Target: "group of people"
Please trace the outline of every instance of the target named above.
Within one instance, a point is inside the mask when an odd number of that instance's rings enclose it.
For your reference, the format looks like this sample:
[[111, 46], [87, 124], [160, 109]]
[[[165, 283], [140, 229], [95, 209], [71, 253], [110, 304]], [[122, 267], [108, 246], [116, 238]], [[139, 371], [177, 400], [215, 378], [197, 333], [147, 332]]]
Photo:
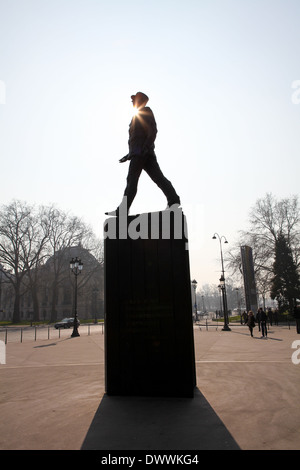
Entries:
[[[248, 326], [251, 335], [253, 338], [253, 329], [257, 324], [259, 329], [262, 333], [262, 337], [267, 337], [267, 321], [272, 326], [274, 321], [275, 325], [278, 325], [278, 311], [273, 312], [269, 306], [267, 313], [262, 309], [264, 308], [259, 308], [255, 318], [253, 311], [249, 310], [248, 314], [244, 311], [242, 318], [244, 324]], [[300, 305], [296, 305], [294, 308], [294, 316], [296, 323], [296, 330], [299, 335], [300, 333]]]
[[253, 312], [251, 309], [248, 313], [248, 315], [245, 311], [243, 315], [244, 323], [248, 326], [251, 336], [252, 338], [253, 336], [253, 329], [256, 325], [257, 322], [259, 329], [262, 333], [262, 337], [267, 337], [267, 323], [268, 317], [266, 312], [261, 308], [260, 307], [255, 317]]

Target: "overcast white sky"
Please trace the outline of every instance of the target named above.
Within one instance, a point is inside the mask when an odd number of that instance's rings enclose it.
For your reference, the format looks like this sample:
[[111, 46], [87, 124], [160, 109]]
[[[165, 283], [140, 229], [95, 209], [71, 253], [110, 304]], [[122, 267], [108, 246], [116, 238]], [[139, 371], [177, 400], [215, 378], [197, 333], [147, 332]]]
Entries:
[[[7, 204], [14, 198], [37, 204], [55, 203], [61, 208], [81, 217], [94, 228], [96, 234], [101, 238], [105, 211], [114, 209], [120, 201], [124, 190], [129, 163], [119, 164], [117, 160], [127, 153], [128, 127], [132, 112], [130, 95], [138, 91], [146, 92], [158, 126], [156, 153], [162, 170], [180, 195], [189, 230], [191, 275], [200, 286], [206, 283], [217, 284], [220, 274], [219, 243], [211, 239], [215, 231], [227, 237], [229, 245], [238, 239], [238, 230], [246, 228], [249, 210], [258, 198], [271, 191], [278, 198], [299, 194], [300, 104], [300, 62], [299, 55], [300, 33], [300, 0], [126, 0], [0, 0], [0, 117], [1, 203]], [[165, 197], [146, 175], [142, 175], [137, 196], [132, 207], [132, 213], [161, 210], [166, 207]]]

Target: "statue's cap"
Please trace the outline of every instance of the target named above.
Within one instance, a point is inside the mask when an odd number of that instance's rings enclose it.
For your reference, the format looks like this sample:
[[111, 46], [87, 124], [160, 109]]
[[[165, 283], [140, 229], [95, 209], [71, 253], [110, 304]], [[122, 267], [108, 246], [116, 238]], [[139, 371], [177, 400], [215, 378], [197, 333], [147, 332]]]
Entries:
[[137, 92], [136, 94], [131, 96], [132, 99], [136, 97], [141, 101], [144, 102], [148, 102], [149, 100], [148, 96], [145, 94], [141, 92]]

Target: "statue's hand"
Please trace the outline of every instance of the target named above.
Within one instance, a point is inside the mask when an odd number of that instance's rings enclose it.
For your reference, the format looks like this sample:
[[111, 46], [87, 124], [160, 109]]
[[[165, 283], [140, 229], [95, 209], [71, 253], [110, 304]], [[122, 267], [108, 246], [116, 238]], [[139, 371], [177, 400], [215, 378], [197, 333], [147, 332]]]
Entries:
[[129, 159], [129, 155], [127, 155], [123, 157], [118, 161], [121, 163], [125, 162]]

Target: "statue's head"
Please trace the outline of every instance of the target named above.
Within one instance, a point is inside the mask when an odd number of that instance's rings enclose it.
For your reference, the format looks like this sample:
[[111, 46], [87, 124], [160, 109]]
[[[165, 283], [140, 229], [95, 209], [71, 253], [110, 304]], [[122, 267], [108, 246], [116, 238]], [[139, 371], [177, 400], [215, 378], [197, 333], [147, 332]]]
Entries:
[[147, 103], [149, 99], [148, 96], [141, 92], [137, 92], [136, 94], [131, 96], [132, 102], [134, 107], [135, 107], [138, 109], [145, 106]]

